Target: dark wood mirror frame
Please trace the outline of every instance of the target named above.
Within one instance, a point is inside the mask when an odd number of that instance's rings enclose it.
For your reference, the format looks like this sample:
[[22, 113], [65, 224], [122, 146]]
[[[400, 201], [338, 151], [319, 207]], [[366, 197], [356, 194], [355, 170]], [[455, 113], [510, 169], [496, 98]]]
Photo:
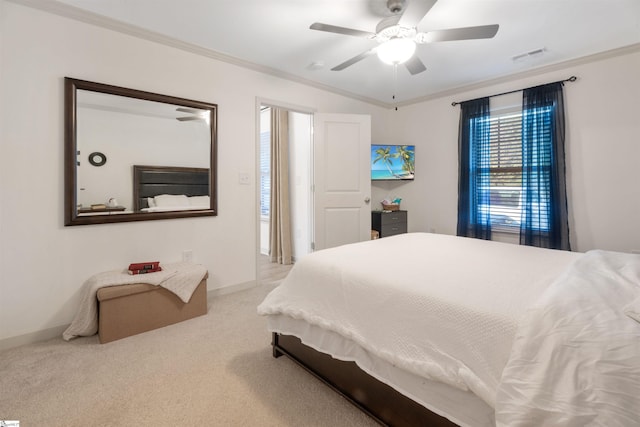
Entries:
[[[65, 226], [110, 223], [196, 217], [217, 215], [217, 193], [216, 180], [217, 126], [217, 105], [209, 103], [191, 100], [104, 84], [65, 77], [65, 105], [64, 109], [65, 121], [65, 167], [64, 210]], [[210, 111], [209, 129], [211, 138], [209, 170], [209, 185], [210, 207], [206, 209], [144, 213], [137, 211], [115, 215], [105, 214], [79, 215], [77, 205], [78, 183], [77, 156], [78, 147], [77, 134], [77, 93], [78, 89], [144, 100], [157, 102]]]

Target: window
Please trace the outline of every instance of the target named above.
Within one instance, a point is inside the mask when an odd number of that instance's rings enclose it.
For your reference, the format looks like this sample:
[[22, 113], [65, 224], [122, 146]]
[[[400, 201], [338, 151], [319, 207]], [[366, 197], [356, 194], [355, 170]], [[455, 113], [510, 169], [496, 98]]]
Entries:
[[492, 229], [519, 233], [520, 244], [555, 249], [570, 250], [565, 169], [565, 124], [562, 82], [555, 82], [522, 90], [522, 112], [504, 112], [492, 115], [489, 97], [479, 98], [461, 103], [461, 109], [458, 144], [459, 163], [457, 235], [488, 240], [492, 239]]
[[490, 119], [489, 177], [490, 189], [480, 189], [488, 192], [490, 217], [492, 227], [499, 229], [504, 228], [508, 229], [520, 228], [521, 206], [522, 168], [522, 143], [521, 138], [522, 116], [520, 112], [504, 114]]
[[554, 160], [553, 147], [553, 138], [554, 126], [552, 126], [554, 110], [553, 105], [545, 107], [531, 108], [525, 111], [523, 121], [528, 121], [535, 144], [531, 144], [530, 149], [523, 143], [523, 164], [528, 165], [528, 169], [523, 171], [529, 175], [528, 180], [524, 174], [523, 178], [528, 184], [523, 183], [523, 188], [528, 185], [527, 193], [529, 200], [523, 196], [523, 217], [527, 217], [527, 229], [549, 232], [551, 225], [551, 212], [553, 164]]
[[271, 187], [270, 164], [271, 139], [270, 126], [270, 122], [271, 108], [266, 108], [261, 111], [260, 153], [260, 211], [262, 216], [269, 217], [270, 213], [270, 193]]
[[[478, 187], [478, 218], [482, 222], [489, 220], [492, 228], [499, 231], [519, 233], [525, 202], [525, 193], [523, 189], [523, 164], [522, 121], [523, 115], [521, 111], [513, 111], [491, 116], [489, 120], [490, 137], [487, 147], [488, 152], [477, 157], [481, 164], [477, 171], [489, 179], [483, 179]], [[545, 200], [549, 198], [548, 189], [541, 186], [533, 190], [540, 193], [543, 201], [539, 203], [532, 203], [532, 209], [534, 211], [532, 227], [541, 230], [548, 230], [549, 226]], [[535, 115], [537, 120], [550, 121], [550, 108], [540, 108], [528, 113]], [[536, 156], [545, 163], [550, 163], [550, 155]], [[536, 163], [532, 166], [540, 166], [548, 171], [549, 165], [540, 165]], [[548, 139], [549, 135], [537, 135], [541, 140]], [[545, 126], [545, 134], [550, 134], [550, 126]], [[475, 121], [488, 119], [480, 117], [471, 120]], [[473, 123], [469, 123], [474, 128], [481, 128]]]

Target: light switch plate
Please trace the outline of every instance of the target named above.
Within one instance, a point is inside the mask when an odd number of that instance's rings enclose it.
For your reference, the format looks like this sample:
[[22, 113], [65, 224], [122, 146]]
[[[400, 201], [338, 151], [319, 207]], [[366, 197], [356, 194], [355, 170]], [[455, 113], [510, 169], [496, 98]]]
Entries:
[[242, 185], [249, 185], [250, 183], [249, 174], [245, 172], [241, 172], [240, 174], [239, 172], [239, 183]]

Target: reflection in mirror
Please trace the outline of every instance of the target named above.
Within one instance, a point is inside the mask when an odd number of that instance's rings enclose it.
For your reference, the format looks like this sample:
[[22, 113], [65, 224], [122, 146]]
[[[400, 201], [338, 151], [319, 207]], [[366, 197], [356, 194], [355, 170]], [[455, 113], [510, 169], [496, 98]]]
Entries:
[[65, 225], [72, 225], [216, 215], [215, 168], [217, 105], [78, 80], [65, 78], [66, 147], [65, 198]]

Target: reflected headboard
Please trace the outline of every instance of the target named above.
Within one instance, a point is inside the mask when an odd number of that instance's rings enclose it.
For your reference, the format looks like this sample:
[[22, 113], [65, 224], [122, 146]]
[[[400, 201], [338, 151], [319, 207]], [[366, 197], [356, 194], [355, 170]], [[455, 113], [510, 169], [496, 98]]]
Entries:
[[209, 186], [209, 169], [205, 168], [197, 168], [166, 166], [149, 166], [133, 165], [133, 191], [134, 201], [133, 206], [134, 212], [138, 212], [142, 209], [148, 207], [147, 198], [163, 194], [194, 196], [210, 195]]

